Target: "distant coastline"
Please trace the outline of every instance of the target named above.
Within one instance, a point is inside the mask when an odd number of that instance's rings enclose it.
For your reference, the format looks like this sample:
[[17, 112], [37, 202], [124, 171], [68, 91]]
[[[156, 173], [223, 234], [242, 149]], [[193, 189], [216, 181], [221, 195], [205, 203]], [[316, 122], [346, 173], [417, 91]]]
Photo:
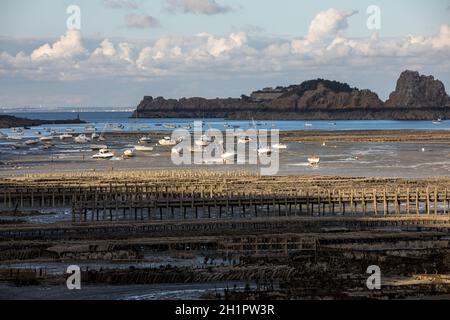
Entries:
[[44, 125], [57, 124], [82, 124], [86, 122], [78, 118], [74, 119], [60, 120], [48, 120], [30, 119], [7, 115], [0, 115], [0, 128], [5, 129], [3, 128], [22, 127], [28, 127]]

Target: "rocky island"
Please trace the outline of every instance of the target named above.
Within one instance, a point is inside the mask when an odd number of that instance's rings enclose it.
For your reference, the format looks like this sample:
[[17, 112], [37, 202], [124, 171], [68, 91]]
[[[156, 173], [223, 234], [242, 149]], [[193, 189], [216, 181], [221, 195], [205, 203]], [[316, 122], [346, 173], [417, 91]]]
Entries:
[[298, 85], [293, 85], [286, 87], [267, 88], [253, 92], [248, 96], [243, 94], [240, 98], [208, 99], [198, 97], [177, 99], [167, 99], [160, 97], [145, 96], [132, 116], [138, 118], [186, 118], [273, 119], [338, 120], [431, 120], [439, 118], [450, 118], [450, 98], [447, 94], [443, 83], [431, 76], [424, 76], [415, 71], [406, 70], [400, 75], [395, 89], [386, 102], [382, 101], [375, 92], [366, 89], [361, 90], [340, 82], [321, 79], [306, 81]]
[[7, 115], [0, 115], [0, 129], [6, 128], [19, 127], [27, 127], [43, 125], [58, 124], [81, 124], [86, 122], [78, 118], [74, 119], [62, 120], [42, 120], [23, 118]]

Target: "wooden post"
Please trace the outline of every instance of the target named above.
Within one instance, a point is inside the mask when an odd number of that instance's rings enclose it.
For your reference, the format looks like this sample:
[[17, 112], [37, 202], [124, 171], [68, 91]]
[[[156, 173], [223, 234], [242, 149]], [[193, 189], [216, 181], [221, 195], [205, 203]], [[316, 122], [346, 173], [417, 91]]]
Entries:
[[376, 189], [373, 189], [373, 202], [374, 214], [377, 215], [378, 215], [377, 206], [377, 193]]

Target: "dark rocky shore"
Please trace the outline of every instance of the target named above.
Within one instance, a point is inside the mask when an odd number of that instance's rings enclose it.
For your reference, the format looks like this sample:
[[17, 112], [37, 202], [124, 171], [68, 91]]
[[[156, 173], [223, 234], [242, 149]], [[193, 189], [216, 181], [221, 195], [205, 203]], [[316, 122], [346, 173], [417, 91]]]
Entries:
[[239, 98], [213, 99], [198, 98], [166, 99], [162, 97], [145, 96], [132, 116], [138, 118], [185, 118], [276, 119], [345, 120], [431, 120], [440, 118], [445, 119], [450, 118], [450, 99], [442, 82], [430, 76], [424, 76], [415, 71], [404, 71], [398, 80], [396, 88], [387, 101], [383, 102], [376, 93], [366, 89], [361, 90], [340, 82], [321, 79], [306, 81], [298, 85], [293, 85], [286, 87], [267, 88], [254, 92], [249, 96], [243, 95]]
[[39, 125], [62, 124], [81, 124], [86, 122], [78, 118], [74, 119], [62, 120], [42, 120], [22, 118], [17, 117], [8, 115], [0, 115], [0, 128], [24, 127], [39, 126]]

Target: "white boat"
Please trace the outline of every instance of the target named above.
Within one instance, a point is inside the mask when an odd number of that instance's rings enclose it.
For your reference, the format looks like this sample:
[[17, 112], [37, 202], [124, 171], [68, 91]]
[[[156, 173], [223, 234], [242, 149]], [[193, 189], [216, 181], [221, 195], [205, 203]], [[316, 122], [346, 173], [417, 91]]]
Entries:
[[61, 134], [59, 137], [60, 140], [70, 139], [73, 138], [73, 135], [69, 134]]
[[273, 145], [272, 144], [272, 148], [279, 149], [287, 149], [287, 145], [285, 144], [278, 143]]
[[35, 145], [39, 143], [39, 140], [30, 140], [32, 139], [28, 140], [24, 142], [26, 146], [27, 145]]
[[74, 143], [83, 144], [83, 143], [87, 143], [91, 141], [91, 139], [89, 139], [86, 135], [82, 134], [80, 135], [75, 138], [74, 139]]
[[246, 144], [252, 141], [252, 139], [248, 137], [240, 137], [242, 138], [238, 138], [238, 143], [241, 144]]
[[4, 139], [8, 138], [8, 135], [3, 133], [4, 132], [0, 132], [0, 138]]
[[11, 131], [15, 133], [22, 133], [23, 131], [23, 129], [21, 128], [12, 128]]
[[109, 159], [114, 157], [114, 153], [107, 149], [101, 149], [98, 154], [93, 155], [92, 158], [97, 159]]
[[9, 136], [9, 139], [16, 140], [21, 140], [23, 139], [23, 135], [21, 134], [15, 134], [17, 135]]
[[171, 149], [172, 154], [181, 154], [182, 152], [182, 148], [180, 147], [174, 147], [173, 149], [172, 147], [172, 151]]
[[304, 126], [307, 127], [311, 127], [314, 126], [310, 123], [305, 123]]
[[141, 145], [137, 145], [135, 146], [134, 147], [134, 148], [136, 151], [149, 152], [154, 150], [154, 148], [152, 147]]
[[173, 146], [177, 145], [177, 141], [173, 140], [169, 137], [165, 137], [164, 139], [159, 140], [158, 144], [159, 143], [162, 146]]
[[142, 137], [139, 139], [139, 143], [149, 143], [153, 140], [149, 137], [144, 137], [146, 136]]
[[95, 126], [91, 125], [89, 125], [85, 127], [85, 130], [88, 131], [96, 131], [96, 130]]
[[235, 158], [236, 154], [235, 152], [226, 152], [222, 154], [221, 157], [222, 159], [226, 160]]
[[195, 145], [202, 147], [208, 146], [211, 142], [212, 142], [210, 138], [205, 135], [202, 135], [200, 139], [194, 141]]
[[44, 136], [38, 139], [41, 141], [44, 142], [52, 141], [53, 139], [53, 137], [51, 136]]
[[136, 150], [134, 149], [128, 149], [124, 151], [123, 155], [124, 157], [128, 157], [128, 158], [136, 156]]
[[75, 129], [71, 128], [66, 128], [65, 131], [68, 132], [75, 132]]
[[172, 124], [164, 124], [163, 127], [167, 129], [176, 129], [177, 127], [176, 125]]
[[92, 140], [97, 139], [101, 138], [100, 137], [100, 135], [96, 133], [92, 133], [91, 138]]
[[39, 135], [43, 134], [39, 131], [35, 132], [34, 131], [34, 135]]
[[437, 125], [441, 124], [442, 120], [443, 119], [439, 118], [436, 120], [432, 121], [432, 123]]
[[261, 147], [257, 149], [258, 154], [270, 154], [272, 153], [272, 149], [269, 147]]
[[90, 146], [91, 150], [96, 151], [98, 151], [104, 149], [108, 149], [108, 146], [104, 145], [92, 145]]
[[318, 156], [312, 155], [314, 156], [310, 156], [308, 159], [309, 164], [315, 166], [313, 165], [318, 165], [320, 161], [320, 158]]

